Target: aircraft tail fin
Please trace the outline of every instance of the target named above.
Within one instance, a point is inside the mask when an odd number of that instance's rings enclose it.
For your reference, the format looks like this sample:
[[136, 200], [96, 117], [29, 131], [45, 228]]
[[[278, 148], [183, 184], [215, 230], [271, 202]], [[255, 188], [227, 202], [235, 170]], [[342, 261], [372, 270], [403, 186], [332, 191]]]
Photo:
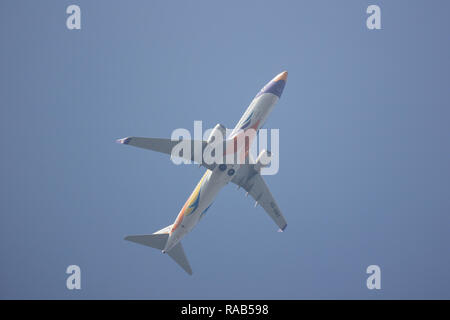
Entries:
[[[125, 240], [137, 243], [143, 245], [151, 247], [156, 249], [163, 250], [166, 244], [169, 237], [168, 231], [172, 227], [171, 225], [162, 229], [153, 234], [147, 235], [132, 235], [125, 237]], [[174, 247], [166, 253], [181, 267], [189, 274], [192, 275], [192, 270], [184, 252], [181, 242], [178, 242]]]

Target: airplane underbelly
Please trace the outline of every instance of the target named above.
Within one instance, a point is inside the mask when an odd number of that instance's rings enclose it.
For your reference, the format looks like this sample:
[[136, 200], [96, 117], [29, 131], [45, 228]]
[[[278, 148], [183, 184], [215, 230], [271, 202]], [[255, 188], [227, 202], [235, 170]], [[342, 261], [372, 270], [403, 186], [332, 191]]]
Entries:
[[200, 191], [198, 205], [194, 212], [193, 212], [184, 218], [182, 224], [184, 229], [188, 232], [196, 225], [202, 216], [212, 203], [221, 189], [231, 180], [231, 177], [227, 178], [222, 174], [214, 170], [210, 175], [209, 179], [205, 182]]
[[278, 102], [278, 97], [271, 93], [265, 93], [257, 96], [250, 104], [247, 110], [231, 133], [230, 137], [234, 136], [241, 130], [245, 130], [251, 127], [257, 131], [263, 125], [274, 106]]

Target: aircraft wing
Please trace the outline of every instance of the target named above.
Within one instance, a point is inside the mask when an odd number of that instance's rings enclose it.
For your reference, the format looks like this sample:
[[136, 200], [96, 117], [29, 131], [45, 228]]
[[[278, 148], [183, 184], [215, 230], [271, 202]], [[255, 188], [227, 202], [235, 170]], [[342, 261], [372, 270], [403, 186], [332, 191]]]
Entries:
[[259, 173], [255, 171], [253, 165], [244, 165], [237, 173], [235, 177], [231, 181], [241, 187], [245, 189], [268, 214], [274, 221], [278, 225], [280, 229], [279, 231], [283, 231], [286, 227], [287, 223], [276, 202], [266, 184], [263, 178]]
[[203, 151], [207, 145], [207, 141], [193, 140], [174, 140], [162, 138], [155, 138], [133, 137], [129, 137], [117, 140], [118, 143], [125, 144], [141, 148], [155, 151], [167, 154], [172, 155], [172, 151], [174, 147], [182, 141], [189, 144], [191, 146], [191, 150], [190, 155], [187, 151], [186, 155], [182, 153], [175, 156], [188, 160], [193, 161], [198, 163], [196, 159], [200, 159], [202, 162], [198, 164], [200, 164], [208, 169], [213, 170], [216, 165], [216, 163], [210, 164], [203, 162], [203, 156], [202, 158]]

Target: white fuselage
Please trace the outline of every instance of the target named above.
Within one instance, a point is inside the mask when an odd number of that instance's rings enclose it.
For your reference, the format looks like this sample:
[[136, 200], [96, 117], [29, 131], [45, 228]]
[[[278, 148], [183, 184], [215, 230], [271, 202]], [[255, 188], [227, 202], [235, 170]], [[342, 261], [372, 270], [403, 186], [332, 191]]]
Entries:
[[[176, 219], [171, 229], [167, 243], [164, 249], [164, 252], [171, 250], [186, 234], [192, 230], [210, 207], [219, 192], [234, 176], [240, 168], [242, 164], [234, 163], [232, 164], [226, 164], [218, 165], [212, 170], [207, 170], [186, 202]], [[266, 86], [253, 100], [228, 138], [228, 141], [234, 138], [239, 134], [249, 129], [253, 129], [256, 133], [265, 122], [268, 116], [279, 99], [279, 96], [273, 93], [265, 91]], [[244, 152], [243, 146], [236, 151], [237, 154]], [[272, 84], [269, 81], [268, 85]]]

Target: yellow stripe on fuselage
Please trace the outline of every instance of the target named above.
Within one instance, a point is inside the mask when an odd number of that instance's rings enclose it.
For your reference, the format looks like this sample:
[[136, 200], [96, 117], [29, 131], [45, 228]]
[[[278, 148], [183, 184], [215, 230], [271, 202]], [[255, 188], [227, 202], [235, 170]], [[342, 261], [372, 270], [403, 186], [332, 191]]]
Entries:
[[172, 231], [174, 231], [179, 225], [185, 216], [189, 215], [189, 214], [193, 213], [198, 206], [193, 206], [193, 205], [200, 195], [200, 190], [203, 183], [210, 171], [208, 170], [207, 170], [201, 179], [188, 199], [179, 213], [173, 226]]

